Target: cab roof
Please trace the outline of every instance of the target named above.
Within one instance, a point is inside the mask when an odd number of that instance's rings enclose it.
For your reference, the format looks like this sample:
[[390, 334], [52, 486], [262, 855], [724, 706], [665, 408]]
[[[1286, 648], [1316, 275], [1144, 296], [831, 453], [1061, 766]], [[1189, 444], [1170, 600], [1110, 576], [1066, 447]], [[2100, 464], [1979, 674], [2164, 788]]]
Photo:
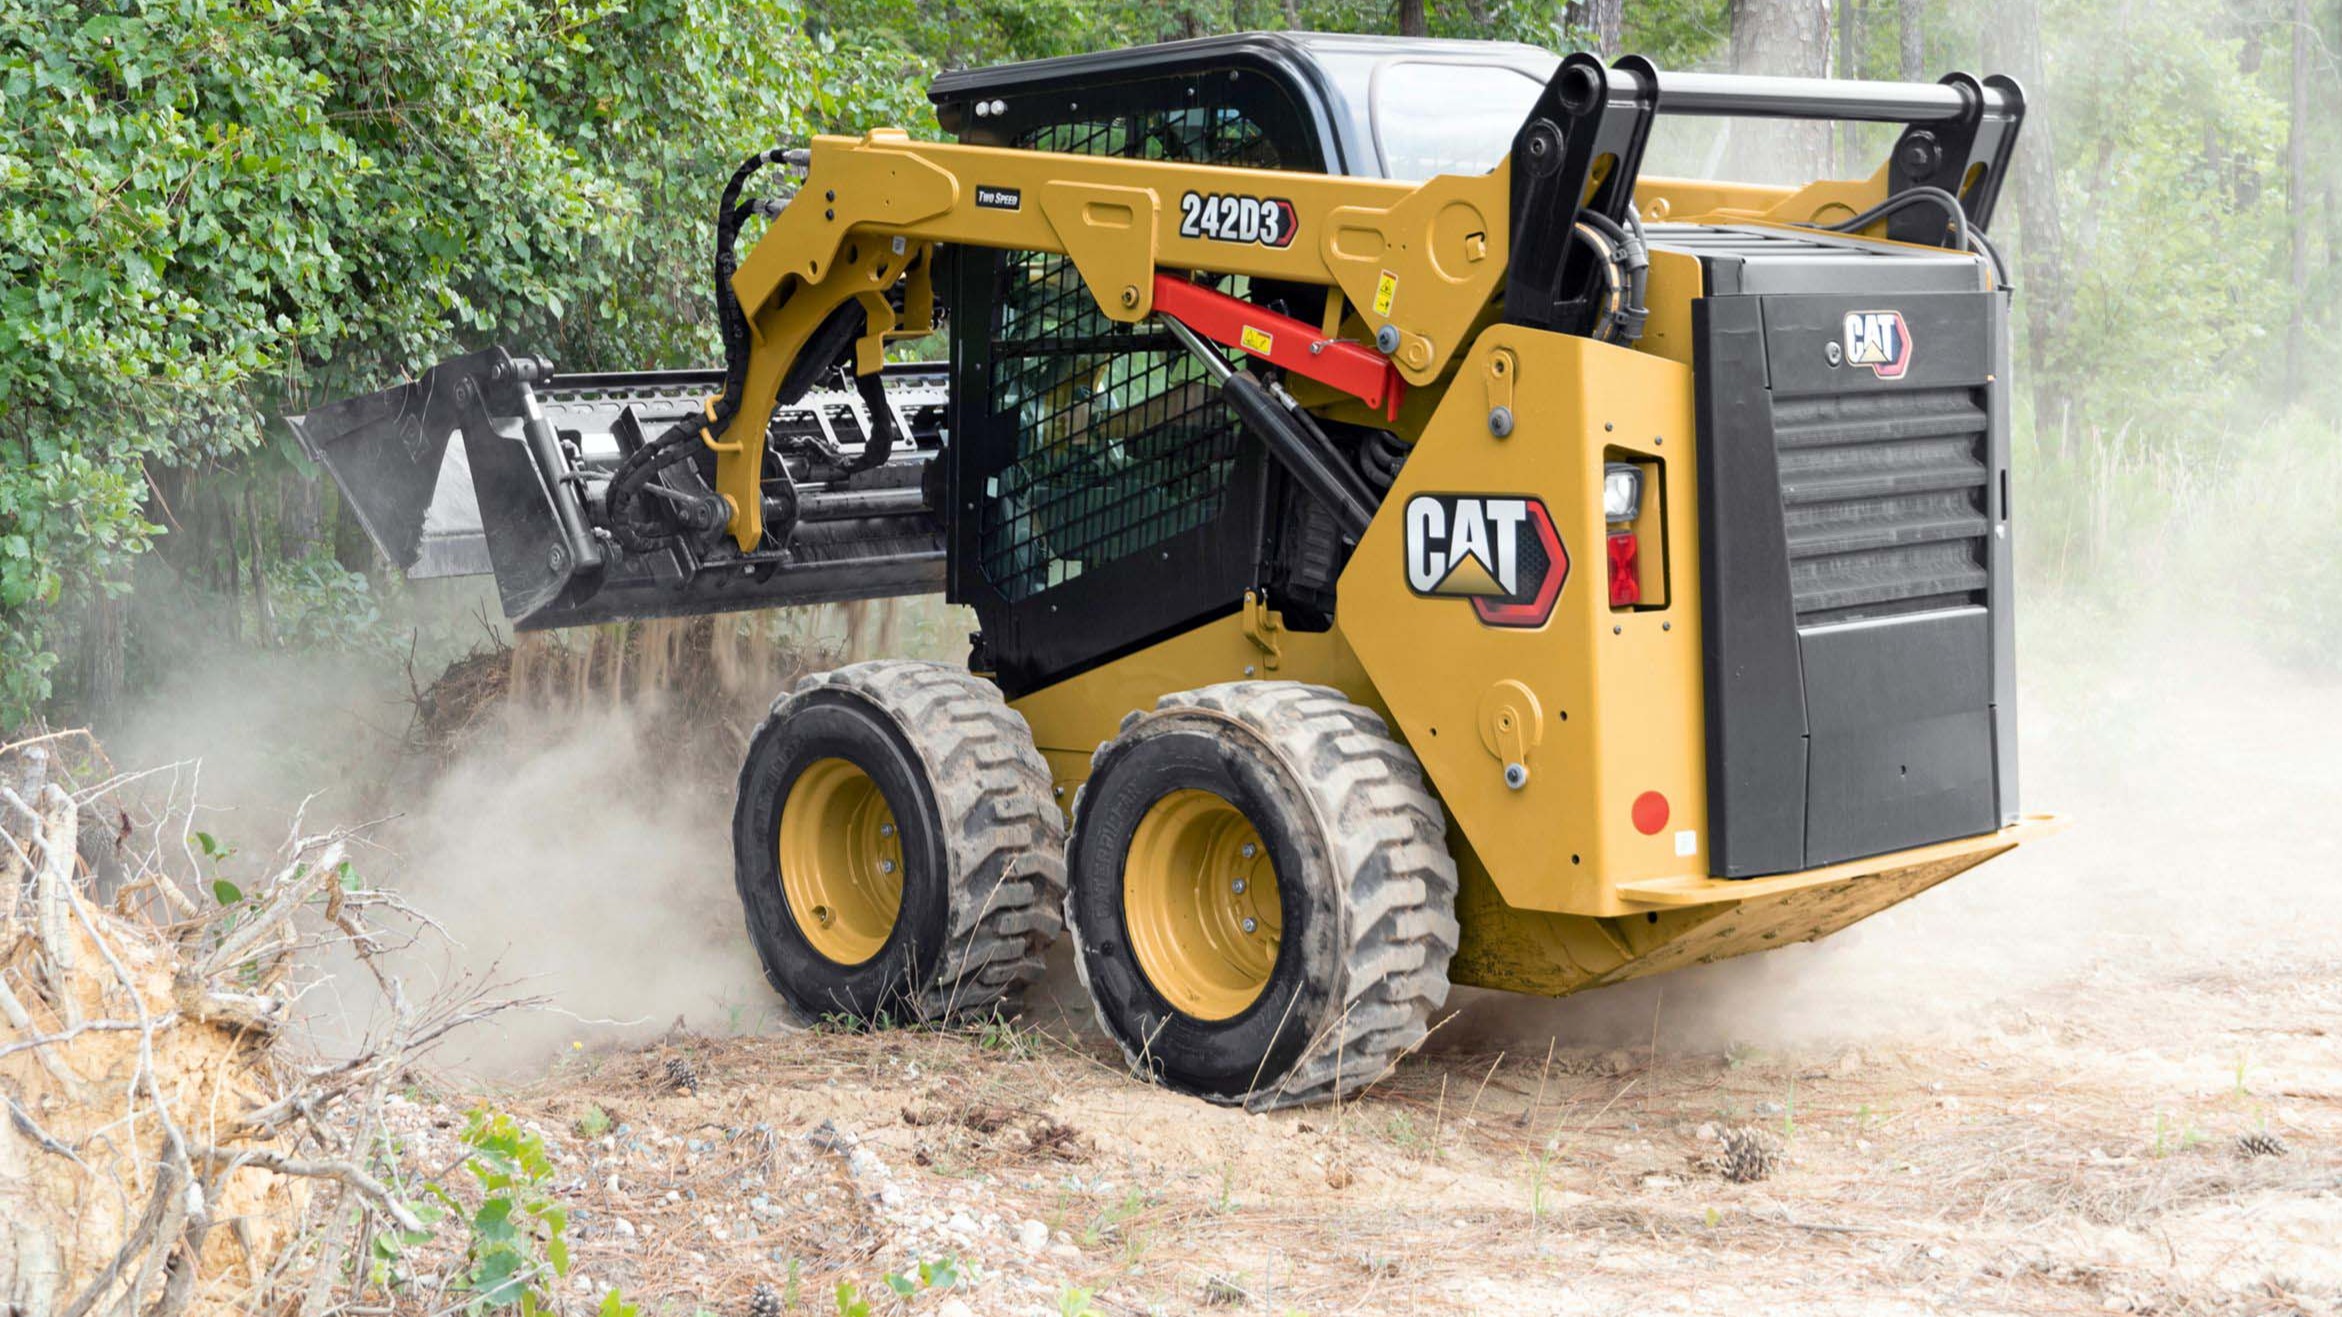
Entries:
[[1560, 60], [1553, 52], [1524, 43], [1301, 32], [1249, 32], [947, 72], [935, 79], [929, 93], [944, 129], [964, 136], [973, 125], [970, 108], [980, 101], [1061, 97], [1084, 88], [1143, 79], [1229, 72], [1255, 72], [1277, 81], [1293, 98], [1325, 144], [1330, 172], [1379, 177], [1385, 174], [1371, 116], [1371, 93], [1378, 70], [1395, 63], [1469, 64], [1502, 67], [1542, 84], [1551, 77]]

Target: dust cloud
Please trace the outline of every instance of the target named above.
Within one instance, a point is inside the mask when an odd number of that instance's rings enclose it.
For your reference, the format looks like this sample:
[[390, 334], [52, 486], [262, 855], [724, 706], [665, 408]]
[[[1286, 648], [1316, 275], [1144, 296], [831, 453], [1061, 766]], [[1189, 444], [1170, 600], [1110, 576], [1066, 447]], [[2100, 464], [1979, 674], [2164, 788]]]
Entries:
[[1550, 1002], [1458, 989], [1450, 1004], [1459, 1012], [1432, 1045], [1445, 1048], [1596, 1046], [1675, 1053], [1733, 1046], [1796, 1051], [1967, 1035], [2019, 1021], [2054, 1025], [2063, 1002], [2117, 996], [2149, 975], [2332, 974], [2342, 920], [2342, 685], [2276, 665], [2231, 621], [2156, 615], [2121, 623], [2049, 599], [2020, 608], [2020, 794], [2025, 810], [2064, 815], [2068, 830], [1975, 869], [1831, 938]]
[[449, 767], [383, 840], [398, 855], [396, 884], [409, 900], [438, 919], [458, 946], [424, 973], [490, 976], [552, 1001], [551, 1011], [503, 1016], [478, 1029], [450, 1060], [470, 1070], [509, 1073], [537, 1066], [572, 1043], [591, 1045], [654, 1034], [676, 1023], [715, 1034], [754, 1030], [777, 1021], [777, 1006], [743, 930], [732, 878], [730, 767], [665, 761], [647, 734], [655, 709], [583, 714], [552, 729], [522, 727]]
[[[1608, 1046], [1673, 1053], [1743, 1046], [1792, 1051], [1973, 1033], [2022, 1014], [2051, 1018], [2077, 994], [2117, 994], [2139, 974], [2203, 971], [2331, 974], [2342, 923], [2342, 684], [2280, 667], [2236, 624], [2137, 611], [2119, 622], [2083, 606], [2033, 598], [2021, 612], [2021, 790], [2025, 809], [2067, 815], [2070, 830], [1990, 863], [1825, 941], [1550, 1001], [1458, 988], [1432, 1050]], [[674, 1024], [721, 1035], [781, 1028], [779, 1002], [761, 976], [733, 893], [729, 833], [733, 763], [678, 749], [659, 701], [554, 713], [513, 709], [450, 765], [429, 764], [405, 743], [413, 696], [402, 681], [296, 655], [185, 663], [107, 737], [117, 763], [142, 766], [200, 759], [198, 827], [257, 855], [271, 849], [305, 799], [309, 829], [372, 822], [357, 861], [370, 880], [398, 890], [446, 929], [402, 956], [409, 994], [488, 977], [553, 1001], [551, 1011], [504, 1016], [440, 1059], [479, 1074], [517, 1078], [572, 1050], [652, 1037]], [[1092, 1030], [1087, 1003], [1062, 946], [1031, 1003], [1038, 1025], [1059, 1035]], [[343, 966], [311, 996], [320, 1034], [360, 1029], [380, 1004], [364, 977]]]
[[[114, 761], [128, 767], [178, 766], [153, 778], [155, 801], [195, 802], [189, 825], [237, 852], [219, 866], [249, 890], [263, 861], [300, 815], [304, 832], [356, 826], [351, 859], [367, 882], [393, 889], [443, 928], [392, 958], [411, 1000], [462, 982], [507, 984], [506, 994], [550, 997], [549, 1011], [509, 1014], [459, 1034], [440, 1061], [499, 1078], [534, 1071], [571, 1046], [650, 1036], [682, 1019], [689, 1028], [725, 1034], [769, 1025], [776, 1005], [744, 934], [733, 888], [729, 834], [733, 765], [678, 755], [662, 728], [660, 703], [557, 713], [505, 708], [460, 758], [442, 767], [415, 753], [406, 738], [414, 694], [386, 672], [293, 654], [192, 656], [142, 697], [104, 737]], [[307, 998], [309, 1025], [322, 1041], [363, 1033], [383, 1002], [355, 965], [332, 965]]]

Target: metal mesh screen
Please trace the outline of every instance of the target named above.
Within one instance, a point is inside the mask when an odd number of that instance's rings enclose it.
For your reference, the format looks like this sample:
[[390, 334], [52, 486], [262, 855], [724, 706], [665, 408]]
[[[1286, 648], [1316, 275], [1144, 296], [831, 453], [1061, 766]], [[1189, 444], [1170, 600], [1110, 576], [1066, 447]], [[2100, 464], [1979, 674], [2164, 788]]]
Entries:
[[[1009, 601], [1023, 599], [1100, 566], [1147, 550], [1218, 517], [1241, 440], [1239, 423], [1196, 362], [1165, 332], [1109, 322], [1067, 257], [1014, 251], [1000, 259], [989, 397], [995, 416], [1013, 418], [1014, 458], [987, 481], [977, 556], [986, 579]], [[1036, 128], [1015, 141], [1025, 149], [1276, 168], [1278, 155], [1257, 123], [1236, 109], [1193, 104], [1179, 109], [1136, 110]]]

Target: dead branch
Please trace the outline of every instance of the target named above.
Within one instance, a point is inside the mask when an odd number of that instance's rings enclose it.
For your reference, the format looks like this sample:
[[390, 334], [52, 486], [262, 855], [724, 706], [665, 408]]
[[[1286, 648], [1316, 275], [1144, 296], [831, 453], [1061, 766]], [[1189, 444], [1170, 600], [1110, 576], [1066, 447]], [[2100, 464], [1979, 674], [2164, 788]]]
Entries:
[[[189, 972], [206, 981], [252, 956], [262, 940], [277, 931], [309, 898], [317, 894], [327, 883], [338, 881], [344, 846], [338, 833], [304, 840], [295, 848], [289, 864], [272, 880], [269, 890], [273, 893], [257, 913], [251, 915]], [[315, 863], [309, 866], [300, 858], [319, 844], [324, 846]]]
[[[4, 973], [0, 973], [0, 1015], [4, 1015], [11, 1027], [21, 1034], [31, 1037], [38, 1032], [27, 1009], [13, 991], [8, 987]], [[38, 1059], [51, 1076], [71, 1091], [77, 1089], [80, 1081], [78, 1076], [52, 1049], [39, 1049]], [[7, 1051], [20, 1050], [13, 1046]]]
[[[411, 1006], [387, 959], [438, 925], [390, 892], [343, 887], [347, 829], [306, 836], [299, 818], [252, 897], [223, 908], [191, 899], [185, 877], [204, 873], [190, 842], [200, 764], [173, 765], [161, 816], [124, 814], [120, 830], [124, 876], [110, 914], [93, 907], [76, 842], [82, 807], [155, 773], [112, 773], [91, 789], [49, 779], [0, 790], [0, 1014], [8, 1029], [0, 1043], [0, 1161], [7, 1165], [0, 1217], [0, 1264], [15, 1264], [0, 1305], [69, 1317], [177, 1317], [214, 1293], [203, 1258], [220, 1196], [254, 1182], [304, 1182], [308, 1229], [279, 1257], [261, 1258], [238, 1226], [256, 1284], [239, 1301], [301, 1303], [304, 1288], [317, 1312], [335, 1310], [351, 1282], [350, 1257], [378, 1228], [425, 1229], [401, 1195], [408, 1173], [382, 1151], [384, 1094], [449, 1033], [507, 1010], [543, 1004], [538, 998], [497, 999], [494, 981], [468, 980]], [[347, 950], [372, 974], [396, 1018], [348, 1055], [305, 1067], [270, 1060], [266, 1051], [294, 1016], [302, 994], [328, 981], [305, 969], [321, 950]], [[122, 1080], [94, 1087], [76, 1074], [75, 1057], [119, 1056], [97, 1038], [135, 1035], [136, 1057]], [[112, 1185], [116, 1211], [89, 1235], [91, 1217], [48, 1185], [80, 1180]], [[187, 1049], [225, 1064], [207, 1113], [186, 1110]], [[18, 1174], [45, 1156], [72, 1163], [80, 1176]], [[229, 1076], [264, 1087], [263, 1098], [230, 1098]], [[329, 1111], [356, 1094], [361, 1111], [329, 1123]], [[43, 1070], [56, 1083], [36, 1102], [17, 1085], [41, 1083]], [[162, 1049], [156, 1036], [176, 1028], [183, 1046]], [[154, 887], [169, 904], [141, 896]]]
[[30, 840], [20, 841], [9, 825], [26, 828], [28, 839], [37, 835], [40, 822], [38, 815], [10, 788], [0, 784], [0, 928], [12, 926], [34, 865], [30, 852], [37, 847]]
[[343, 1160], [296, 1159], [268, 1149], [253, 1147], [234, 1149], [203, 1147], [190, 1152], [195, 1164], [223, 1166], [228, 1171], [246, 1165], [285, 1175], [336, 1180], [346, 1185], [407, 1230], [421, 1230], [424, 1224], [379, 1181], [354, 1162]]
[[[52, 983], [69, 984], [75, 970], [73, 945], [67, 926], [67, 908], [73, 872], [78, 810], [71, 797], [53, 784], [46, 785], [40, 795], [41, 807], [34, 812], [39, 822], [38, 837], [40, 853], [33, 877], [33, 922], [35, 937]], [[79, 1023], [79, 1003], [70, 991], [56, 994], [56, 1009], [68, 1027]], [[10, 802], [21, 811], [26, 808], [21, 798]]]
[[0, 1093], [0, 1101], [5, 1101], [12, 1124], [26, 1137], [33, 1140], [42, 1150], [73, 1162], [95, 1178], [95, 1174], [76, 1152], [49, 1133], [10, 1095]]
[[85, 1317], [114, 1286], [129, 1265], [142, 1257], [160, 1236], [175, 1204], [184, 1212], [186, 1179], [177, 1167], [166, 1164], [158, 1168], [154, 1186], [138, 1224], [130, 1232], [112, 1258], [64, 1311], [61, 1317]]
[[[86, 1032], [117, 1032], [138, 1031], [150, 1028], [160, 1030], [176, 1023], [176, 1013], [167, 1013], [148, 1022], [110, 1019], [88, 1020], [55, 1033], [30, 1037], [22, 1041], [0, 1045], [0, 1057], [31, 1049], [54, 1047]], [[16, 1000], [11, 995], [0, 999], [0, 1007]], [[22, 1031], [30, 1033], [29, 1021], [16, 1026]], [[11, 1023], [15, 1025], [14, 1013], [23, 1009], [18, 1005], [10, 1013]], [[0, 981], [0, 993], [6, 993], [5, 983]]]

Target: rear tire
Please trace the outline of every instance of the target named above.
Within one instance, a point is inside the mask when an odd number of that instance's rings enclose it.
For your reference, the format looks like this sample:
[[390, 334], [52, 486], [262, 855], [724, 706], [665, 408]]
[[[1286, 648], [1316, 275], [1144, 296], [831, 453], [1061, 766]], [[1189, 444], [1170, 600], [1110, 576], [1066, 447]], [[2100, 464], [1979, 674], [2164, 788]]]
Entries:
[[1165, 696], [1151, 712], [1133, 713], [1094, 758], [1069, 845], [1067, 914], [1081, 976], [1105, 1030], [1119, 1042], [1134, 1071], [1214, 1102], [1263, 1110], [1344, 1095], [1375, 1081], [1423, 1039], [1448, 990], [1446, 971], [1457, 942], [1455, 866], [1444, 845], [1444, 817], [1413, 755], [1390, 737], [1383, 721], [1330, 688], [1247, 681]]
[[1014, 1009], [1018, 993], [1041, 974], [1042, 954], [1062, 929], [1064, 827], [1046, 768], [1025, 725], [990, 684], [964, 671], [928, 663], [877, 660], [815, 675], [778, 701], [752, 738], [743, 768], [734, 819], [735, 873], [749, 931], [769, 982], [805, 1018], [842, 1017], [858, 1022], [936, 1021]]

